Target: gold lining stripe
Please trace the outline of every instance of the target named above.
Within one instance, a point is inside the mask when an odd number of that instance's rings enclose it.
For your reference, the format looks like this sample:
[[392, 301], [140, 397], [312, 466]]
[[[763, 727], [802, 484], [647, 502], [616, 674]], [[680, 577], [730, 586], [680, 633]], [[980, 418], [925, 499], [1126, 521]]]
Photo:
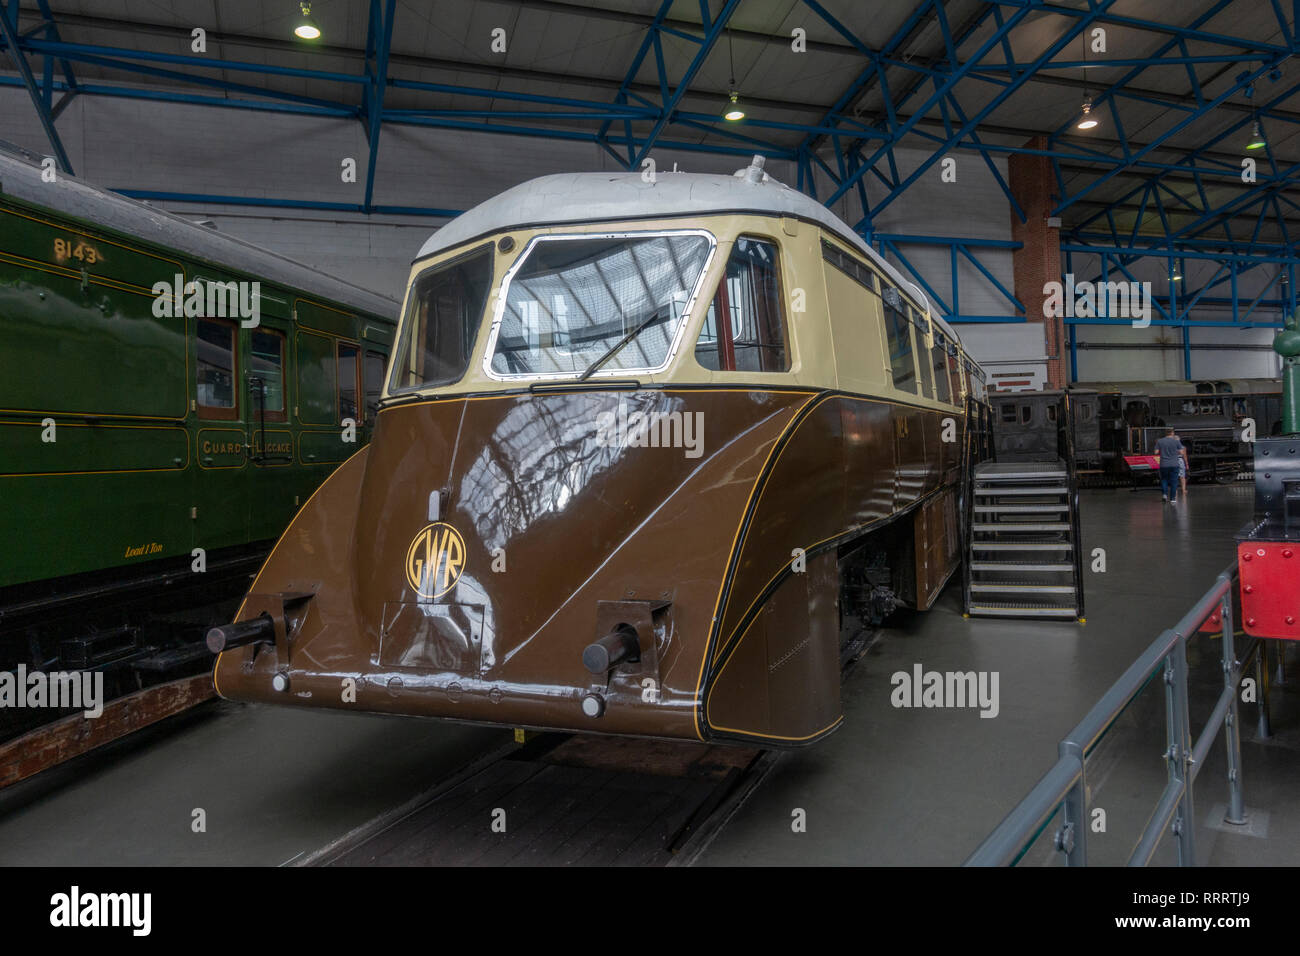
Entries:
[[699, 721], [701, 709], [700, 692], [706, 666], [709, 661], [709, 641], [716, 626], [720, 634], [722, 623], [719, 613], [723, 593], [726, 588], [728, 575], [738, 545], [740, 534], [759, 483], [767, 472], [768, 464], [785, 436], [798, 421], [803, 410], [819, 398], [818, 394], [812, 394], [803, 404], [799, 405], [774, 439], [766, 457], [755, 478], [734, 535], [732, 544], [723, 567], [722, 578], [704, 646], [701, 650], [701, 662], [692, 707], [692, 716], [697, 736], [703, 741], [704, 737]]
[[[144, 249], [132, 246], [106, 238], [98, 234], [89, 233], [74, 227], [70, 227], [48, 219], [22, 212], [10, 205], [3, 210], [10, 214], [85, 237], [85, 238], [103, 242], [121, 249], [181, 267], [182, 263], [176, 260], [150, 252]], [[185, 270], [180, 267], [180, 271], [184, 276]]]
[[[742, 622], [752, 609], [758, 604], [760, 597], [793, 560], [793, 555], [790, 560], [784, 563], [780, 567], [757, 592], [755, 598], [740, 616]], [[826, 537], [809, 545], [802, 550], [806, 552], [828, 541], [876, 523], [876, 521], [866, 521], [858, 524]], [[740, 628], [740, 622], [719, 646], [712, 660], [716, 661], [737, 636]], [[942, 490], [942, 484], [939, 488], [920, 496], [913, 502], [905, 507], [909, 507]], [[880, 400], [844, 395], [846, 396], [834, 396], [856, 401], [884, 401]], [[755, 504], [755, 511], [761, 504], [762, 496], [766, 490], [767, 484], [766, 482], [758, 500]], [[899, 509], [893, 509], [886, 518], [890, 517], [899, 513]], [[727, 610], [724, 608], [724, 617]], [[775, 461], [772, 468], [776, 467]], [[939, 476], [942, 482], [942, 475]]]
[[[336, 467], [317, 487], [295, 515], [272, 547], [240, 604], [234, 618], [235, 622], [241, 620], [249, 595], [254, 593], [268, 565], [280, 546], [299, 520], [307, 511], [312, 501], [337, 475], [339, 471], [356, 457], [370, 449], [368, 444], [358, 449], [355, 453]], [[224, 651], [218, 654], [213, 666], [212, 676], [216, 693], [221, 696], [216, 676]]]
[[[829, 394], [821, 396], [821, 400], [817, 402], [817, 406], [833, 398], [841, 398], [859, 401], [865, 401], [911, 408], [915, 408], [921, 411], [933, 411], [938, 412], [938, 409], [929, 409], [922, 406], [918, 406], [907, 403], [893, 401], [883, 398], [860, 396], [838, 393]], [[717, 650], [717, 654], [710, 656], [707, 644], [703, 651], [701, 662], [701, 669], [696, 688], [695, 695], [698, 702], [706, 662], [712, 664], [723, 651], [727, 648], [733, 646], [732, 638], [736, 636], [736, 632], [734, 629], [725, 642], [720, 642]], [[751, 736], [762, 737], [766, 739], [797, 740], [805, 740], [825, 732], [843, 719], [843, 714], [837, 721], [813, 734], [806, 737], [786, 737], [730, 728], [717, 727], [716, 729], [723, 732], [745, 734]], [[730, 660], [734, 658], [735, 652], [733, 652], [723, 663], [709, 689], [703, 704], [703, 708], [707, 719], [707, 713], [709, 701], [720, 677]], [[850, 528], [810, 545], [811, 548], [830, 539], [865, 526], [866, 525], [857, 525], [852, 528]], [[736, 535], [738, 539], [741, 528], [743, 528], [747, 517], [749, 513], [749, 505], [747, 504], [737, 528]], [[718, 617], [718, 609], [715, 604], [714, 618], [721, 638], [721, 629], [723, 622], [722, 617]], [[701, 708], [697, 705], [694, 709], [697, 735], [703, 739], [698, 723], [698, 719]], [[796, 421], [801, 425], [807, 419], [798, 416], [809, 403], [805, 403], [799, 410], [792, 422]], [[756, 597], [739, 619], [743, 621], [745, 617], [753, 607], [757, 604], [758, 598]], [[763, 479], [763, 475], [767, 472], [767, 467], [765, 462], [764, 469], [760, 472], [755, 484], [755, 488], [757, 488], [757, 482]], [[721, 598], [722, 592], [725, 588], [727, 583], [725, 577], [719, 591], [719, 601]], [[759, 503], [761, 502], [762, 490], [759, 493], [759, 501], [754, 501], [754, 508], [756, 513]], [[776, 460], [771, 462], [773, 471], [779, 461], [780, 455], [778, 455]], [[769, 585], [782, 571], [778, 571], [768, 582]], [[732, 555], [729, 554], [727, 562], [727, 568], [730, 568]], [[764, 585], [757, 593], [761, 595], [768, 585]], [[776, 444], [780, 444], [780, 439], [786, 435], [784, 430], [781, 436], [779, 436]], [[934, 491], [926, 495], [920, 496], [919, 500], [934, 494]], [[736, 546], [736, 540], [733, 538], [733, 553]], [[763, 491], [765, 491], [767, 482], [763, 481]], [[784, 453], [784, 448], [788, 446], [788, 441], [785, 446], [782, 446], [782, 453]], [[753, 496], [753, 489], [751, 489], [751, 501]], [[728, 595], [728, 601], [729, 603], [732, 595]], [[725, 617], [725, 607], [723, 610], [723, 617]], [[769, 452], [769, 460], [771, 460], [771, 452]], [[890, 514], [897, 514], [896, 510]], [[776, 445], [774, 444], [773, 451], [775, 450]], [[736, 629], [739, 630], [739, 622]], [[786, 566], [782, 565], [782, 570]], [[936, 489], [937, 492], [942, 489]]]
[[[173, 426], [159, 425], [93, 425], [85, 423], [65, 423], [58, 427], [73, 428], [79, 427], [86, 428], [96, 427], [105, 428], [143, 430], [162, 430], [177, 431], [185, 435], [186, 449], [182, 465], [178, 466], [136, 469], [118, 469], [47, 472], [1, 473], [0, 478], [75, 476], [91, 476], [95, 475], [182, 472], [187, 470], [190, 464], [191, 438], [189, 428], [177, 428]], [[0, 421], [0, 425], [14, 425], [41, 428], [40, 422], [14, 422]]]

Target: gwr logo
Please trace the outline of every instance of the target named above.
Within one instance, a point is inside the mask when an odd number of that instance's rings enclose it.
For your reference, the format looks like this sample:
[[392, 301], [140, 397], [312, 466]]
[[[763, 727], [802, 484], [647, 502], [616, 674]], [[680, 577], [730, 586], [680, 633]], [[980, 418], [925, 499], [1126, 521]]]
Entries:
[[464, 567], [466, 552], [463, 540], [458, 532], [449, 524], [438, 522], [426, 526], [417, 534], [409, 547], [405, 565], [407, 581], [420, 595], [433, 598], [443, 595], [455, 585]]

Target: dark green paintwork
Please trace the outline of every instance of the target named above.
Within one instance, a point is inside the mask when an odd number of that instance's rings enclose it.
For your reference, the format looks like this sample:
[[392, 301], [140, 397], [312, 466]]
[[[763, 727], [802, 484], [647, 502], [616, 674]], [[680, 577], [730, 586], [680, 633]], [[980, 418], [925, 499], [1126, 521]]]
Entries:
[[[0, 195], [0, 541], [0, 588], [171, 557], [275, 538], [327, 474], [369, 439], [369, 421], [358, 426], [354, 443], [344, 443], [338, 421], [335, 347], [341, 339], [387, 356], [393, 339], [393, 317], [356, 313], [343, 305], [318, 299], [307, 289], [291, 289], [191, 258]], [[239, 418], [231, 421], [200, 419], [195, 409], [196, 317], [154, 317], [152, 285], [177, 275], [213, 281], [262, 281], [261, 327], [285, 334], [285, 422], [265, 421], [268, 461], [256, 463], [242, 446], [252, 442], [254, 458], [263, 450], [256, 404], [246, 380], [251, 330], [239, 329]], [[49, 418], [55, 423], [55, 442], [42, 441]]]

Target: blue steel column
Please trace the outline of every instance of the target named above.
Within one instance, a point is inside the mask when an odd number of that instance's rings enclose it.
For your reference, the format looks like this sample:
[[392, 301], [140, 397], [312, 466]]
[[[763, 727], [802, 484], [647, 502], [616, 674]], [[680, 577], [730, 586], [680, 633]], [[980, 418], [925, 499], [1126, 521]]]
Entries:
[[[371, 210], [379, 142], [382, 130], [383, 106], [388, 79], [388, 60], [391, 47], [396, 0], [387, 0], [383, 11], [382, 38], [377, 43], [374, 69], [369, 78], [370, 82], [366, 92], [368, 116], [368, 140], [369, 150], [363, 208], [367, 213]], [[372, 14], [377, 7], [378, 0], [373, 0]]]
[[11, 57], [16, 65], [30, 96], [60, 169], [68, 175], [75, 175], [55, 126], [47, 103], [19, 45], [16, 26], [18, 10], [17, 0], [12, 0], [8, 12], [0, 7], [0, 28]]

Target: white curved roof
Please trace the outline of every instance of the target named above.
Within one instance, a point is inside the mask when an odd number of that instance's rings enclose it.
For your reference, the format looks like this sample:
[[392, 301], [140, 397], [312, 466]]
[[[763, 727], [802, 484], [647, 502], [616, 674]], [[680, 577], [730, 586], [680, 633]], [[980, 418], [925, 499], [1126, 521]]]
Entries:
[[437, 231], [421, 248], [418, 258], [424, 258], [488, 234], [514, 228], [578, 222], [703, 215], [737, 212], [796, 217], [817, 222], [852, 244], [931, 314], [936, 324], [955, 340], [959, 339], [948, 324], [932, 311], [922, 290], [891, 266], [844, 222], [816, 200], [781, 183], [752, 166], [733, 175], [660, 172], [648, 183], [639, 172], [623, 173], [600, 172], [549, 175], [524, 182], [468, 210]]

